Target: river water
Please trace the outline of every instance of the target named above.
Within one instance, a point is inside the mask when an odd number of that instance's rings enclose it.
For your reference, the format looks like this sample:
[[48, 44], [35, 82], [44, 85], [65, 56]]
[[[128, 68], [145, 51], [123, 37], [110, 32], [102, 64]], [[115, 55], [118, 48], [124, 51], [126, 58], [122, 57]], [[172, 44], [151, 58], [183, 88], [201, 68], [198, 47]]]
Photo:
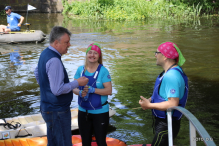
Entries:
[[[29, 13], [27, 22], [31, 23], [30, 29], [41, 30], [47, 35], [47, 39], [41, 44], [0, 44], [0, 72], [1, 76], [0, 89], [0, 118], [4, 118], [35, 113], [39, 113], [40, 90], [33, 73], [34, 69], [37, 64], [40, 54], [48, 45], [48, 39], [51, 28], [56, 25], [67, 27], [72, 32], [71, 45], [67, 54], [63, 55], [62, 59], [67, 70], [70, 80], [73, 80], [75, 72], [79, 66], [84, 64], [86, 47], [95, 41], [101, 45], [103, 54], [104, 64], [111, 74], [113, 87], [113, 93], [109, 98], [110, 105], [117, 113], [110, 120], [110, 126], [108, 136], [122, 140], [128, 144], [143, 143], [151, 143], [153, 138], [151, 110], [142, 111], [138, 103], [140, 95], [148, 98], [152, 95], [154, 83], [157, 76], [163, 69], [156, 65], [156, 61], [154, 53], [161, 42], [170, 41], [174, 42], [178, 45], [186, 59], [186, 63], [182, 66], [189, 79], [190, 90], [186, 109], [193, 113], [206, 129], [216, 144], [219, 143], [219, 118], [218, 114], [219, 100], [219, 67], [217, 63], [219, 62], [219, 43], [218, 39], [219, 35], [219, 18], [204, 18], [192, 20], [176, 21], [178, 20], [156, 20], [115, 22], [113, 21], [81, 19], [71, 19], [65, 18], [60, 14], [45, 14]], [[189, 145], [189, 123], [186, 117], [183, 117], [180, 132], [173, 144], [180, 145]], [[77, 107], [77, 96], [74, 96], [71, 107]], [[0, 23], [6, 23], [5, 17], [0, 17]], [[205, 145], [199, 138], [197, 145]], [[26, 13], [21, 15], [26, 17]], [[26, 29], [23, 25], [21, 29]]]

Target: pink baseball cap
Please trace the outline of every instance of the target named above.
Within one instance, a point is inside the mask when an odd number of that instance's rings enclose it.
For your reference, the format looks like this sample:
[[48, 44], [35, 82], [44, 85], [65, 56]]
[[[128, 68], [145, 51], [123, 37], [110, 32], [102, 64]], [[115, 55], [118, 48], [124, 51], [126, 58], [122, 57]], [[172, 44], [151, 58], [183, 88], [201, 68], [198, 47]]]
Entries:
[[86, 55], [88, 51], [93, 50], [97, 51], [100, 57], [101, 55], [101, 48], [99, 44], [97, 43], [93, 43], [89, 45], [87, 50], [86, 53]]
[[185, 59], [182, 54], [180, 50], [176, 44], [171, 42], [164, 42], [166, 43], [162, 43], [158, 48], [159, 51], [166, 57], [172, 59], [176, 59], [179, 66], [182, 66], [184, 64], [185, 60]]

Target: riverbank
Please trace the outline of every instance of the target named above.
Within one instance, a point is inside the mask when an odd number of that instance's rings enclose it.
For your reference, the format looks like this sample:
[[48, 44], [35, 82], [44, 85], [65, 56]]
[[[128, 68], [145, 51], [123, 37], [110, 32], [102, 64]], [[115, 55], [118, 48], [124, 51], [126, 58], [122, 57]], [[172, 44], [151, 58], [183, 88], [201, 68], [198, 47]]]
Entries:
[[69, 4], [66, 0], [62, 0], [64, 9], [62, 13], [65, 15], [68, 15], [68, 17], [91, 18], [101, 19], [114, 20], [143, 20], [149, 18], [153, 18], [176, 19], [188, 19], [196, 17], [213, 15], [218, 13], [219, 2], [202, 0], [199, 1], [195, 0], [191, 0], [188, 2], [177, 0], [172, 1], [160, 0], [140, 0], [136, 1], [130, 0], [97, 0], [82, 2], [75, 1]]

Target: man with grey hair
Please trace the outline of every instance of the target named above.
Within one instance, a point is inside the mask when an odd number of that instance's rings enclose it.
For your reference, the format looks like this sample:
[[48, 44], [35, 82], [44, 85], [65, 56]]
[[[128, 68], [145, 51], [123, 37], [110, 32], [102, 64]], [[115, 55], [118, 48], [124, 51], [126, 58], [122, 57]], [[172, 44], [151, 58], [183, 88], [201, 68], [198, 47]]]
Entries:
[[88, 82], [88, 78], [82, 77], [74, 81], [70, 82], [66, 71], [64, 66], [61, 60], [61, 56], [67, 53], [68, 49], [71, 45], [70, 44], [70, 40], [71, 32], [65, 28], [60, 26], [56, 26], [51, 29], [49, 43], [50, 41], [50, 46], [44, 50], [42, 52], [39, 59], [38, 65], [35, 70], [34, 73], [37, 81], [40, 86], [40, 91], [41, 97], [40, 106], [41, 114], [47, 125], [47, 136], [48, 142], [47, 146], [72, 146], [71, 133], [71, 115], [70, 108], [71, 102], [73, 98], [73, 94], [72, 90], [80, 86], [85, 86]]

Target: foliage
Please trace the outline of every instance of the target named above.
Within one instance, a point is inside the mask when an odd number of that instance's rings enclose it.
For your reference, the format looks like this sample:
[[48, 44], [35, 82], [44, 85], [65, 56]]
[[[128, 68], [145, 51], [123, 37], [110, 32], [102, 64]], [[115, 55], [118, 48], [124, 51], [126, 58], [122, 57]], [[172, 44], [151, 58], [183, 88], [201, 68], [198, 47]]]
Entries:
[[1, 10], [0, 12], [0, 16], [6, 16], [6, 14], [4, 10]]
[[201, 6], [200, 14], [202, 13], [204, 15], [209, 15], [217, 13], [215, 12], [219, 10], [218, 7], [219, 9], [219, 4], [218, 0], [216, 3], [216, 0], [182, 0], [182, 3], [185, 3], [189, 5], [187, 6], [194, 7], [198, 7], [200, 8]]
[[216, 9], [218, 9], [219, 5], [219, 3], [215, 1], [218, 1], [216, 0], [180, 0], [183, 2], [181, 3], [186, 3], [190, 6], [194, 5], [192, 4], [196, 5], [200, 4], [203, 5], [203, 11], [205, 11], [210, 8], [213, 9], [211, 8]]
[[146, 0], [95, 0], [82, 2], [74, 1], [71, 4], [63, 0], [64, 9], [63, 14], [67, 14], [72, 17], [78, 16], [82, 17], [91, 18], [99, 18], [111, 20], [142, 20], [148, 18], [162, 18], [166, 19], [179, 18], [191, 18], [196, 17], [201, 15], [201, 13], [206, 14], [211, 14], [215, 8], [216, 4], [213, 4], [206, 0], [197, 1], [195, 0], [187, 2], [184, 0], [180, 1], [180, 0], [169, 1], [163, 0], [154, 0], [150, 1]]
[[199, 6], [199, 2], [195, 8], [194, 3], [193, 6], [194, 15], [199, 16], [202, 8], [202, 4], [201, 6]]
[[107, 6], [114, 5], [114, 0], [98, 0], [98, 3], [102, 6]]

